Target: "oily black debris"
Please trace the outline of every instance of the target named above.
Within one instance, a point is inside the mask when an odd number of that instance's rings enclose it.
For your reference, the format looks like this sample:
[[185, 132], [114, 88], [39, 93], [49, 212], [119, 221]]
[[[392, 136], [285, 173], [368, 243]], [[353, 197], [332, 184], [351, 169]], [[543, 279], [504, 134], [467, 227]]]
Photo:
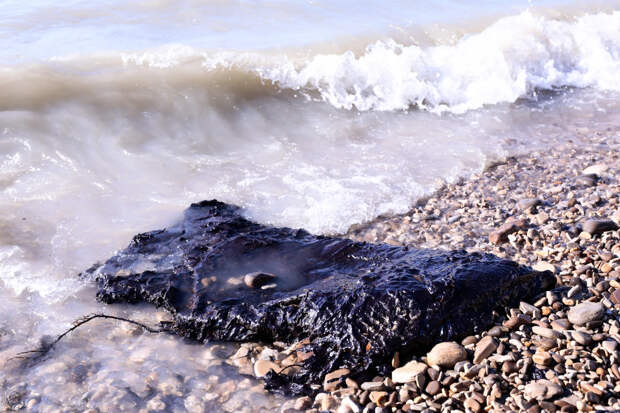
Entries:
[[[98, 299], [105, 302], [148, 302], [165, 308], [173, 314], [172, 331], [195, 340], [252, 341], [295, 343], [304, 340], [306, 358], [293, 368], [278, 373], [271, 371], [265, 376], [265, 386], [272, 390], [297, 394], [313, 392], [312, 384], [321, 383], [326, 374], [338, 368], [349, 368], [360, 379], [388, 372], [395, 351], [403, 355], [420, 353], [436, 343], [480, 332], [493, 322], [493, 310], [515, 304], [553, 286], [556, 280], [551, 272], [539, 272], [489, 254], [414, 249], [386, 244], [374, 244], [311, 234], [301, 229], [277, 228], [254, 223], [241, 216], [239, 208], [216, 201], [203, 201], [188, 208], [181, 222], [170, 228], [137, 235], [128, 247], [92, 271], [99, 284]], [[253, 288], [248, 286], [246, 275], [269, 274]]]

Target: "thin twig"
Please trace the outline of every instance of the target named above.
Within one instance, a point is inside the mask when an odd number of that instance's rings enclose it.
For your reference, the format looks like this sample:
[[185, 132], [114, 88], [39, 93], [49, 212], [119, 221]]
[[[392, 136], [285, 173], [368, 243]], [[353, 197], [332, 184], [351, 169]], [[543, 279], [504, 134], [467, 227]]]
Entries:
[[[43, 357], [46, 354], [61, 340], [70, 333], [83, 325], [95, 319], [100, 318], [116, 320], [125, 322], [136, 325], [151, 333], [159, 333], [169, 331], [164, 328], [154, 328], [140, 322], [117, 316], [102, 314], [92, 314], [76, 320], [73, 324], [73, 326], [58, 336], [52, 341], [48, 343], [42, 343], [39, 349], [21, 352], [10, 358], [8, 360], [16, 359], [33, 360]], [[29, 356], [26, 354], [32, 354]]]

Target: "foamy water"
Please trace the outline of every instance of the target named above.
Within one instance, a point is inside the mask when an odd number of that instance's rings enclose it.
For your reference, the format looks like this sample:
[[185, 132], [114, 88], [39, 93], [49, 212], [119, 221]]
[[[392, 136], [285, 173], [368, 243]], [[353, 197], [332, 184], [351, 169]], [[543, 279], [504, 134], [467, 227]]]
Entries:
[[[528, 2], [486, 1], [474, 7], [446, 0], [422, 3], [396, 1], [385, 3], [259, 2], [250, 4], [224, 1], [64, 2], [62, 8], [48, 2], [4, 2], [0, 7], [0, 325], [0, 351], [4, 358], [34, 346], [42, 335], [59, 334], [72, 320], [91, 312], [114, 312], [155, 322], [153, 310], [128, 306], [105, 307], [94, 302], [94, 287], [75, 275], [128, 243], [133, 234], [171, 224], [191, 202], [213, 198], [241, 205], [247, 216], [260, 222], [304, 228], [316, 233], [339, 233], [382, 214], [405, 213], [417, 199], [500, 158], [560, 143], [582, 128], [603, 130], [618, 123], [620, 84], [620, 14], [617, 2], [598, 3], [546, 1], [528, 9]], [[239, 383], [243, 379], [214, 362], [208, 347], [188, 345], [173, 337], [133, 336], [102, 322], [62, 344], [39, 366], [22, 372], [8, 367], [4, 392], [29, 376], [28, 392], [39, 395], [38, 411], [52, 411], [54, 406], [103, 407], [127, 401], [128, 411], [149, 402], [144, 387], [150, 373], [158, 370], [163, 382], [183, 376], [184, 396], [170, 402], [170, 409], [191, 410], [183, 401], [191, 394], [203, 398], [205, 382], [215, 394], [231, 380]], [[248, 397], [221, 409], [233, 411], [244, 404], [269, 409], [280, 401], [265, 395]], [[85, 379], [70, 381], [71, 372], [87, 364]], [[85, 390], [108, 386], [109, 394], [94, 395]], [[130, 387], [139, 400], [118, 392]], [[50, 387], [49, 375], [63, 376]]]

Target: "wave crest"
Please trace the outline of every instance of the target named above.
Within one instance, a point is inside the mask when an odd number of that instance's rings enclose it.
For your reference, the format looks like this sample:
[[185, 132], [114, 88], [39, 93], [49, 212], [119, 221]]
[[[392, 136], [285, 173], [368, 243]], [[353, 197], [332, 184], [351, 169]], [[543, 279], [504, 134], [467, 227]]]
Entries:
[[405, 46], [392, 41], [374, 43], [358, 58], [351, 51], [338, 55], [318, 55], [299, 67], [289, 64], [268, 68], [256, 68], [261, 76], [274, 82], [281, 87], [318, 92], [321, 99], [339, 108], [364, 110], [406, 110], [412, 106], [440, 111], [462, 112], [489, 104], [512, 102], [539, 89], [549, 89], [565, 87], [595, 87], [608, 90], [620, 90], [620, 13], [587, 15], [572, 21], [558, 21], [525, 12], [519, 15], [501, 19], [480, 33], [465, 37], [453, 45], [441, 45], [423, 49], [415, 45]]

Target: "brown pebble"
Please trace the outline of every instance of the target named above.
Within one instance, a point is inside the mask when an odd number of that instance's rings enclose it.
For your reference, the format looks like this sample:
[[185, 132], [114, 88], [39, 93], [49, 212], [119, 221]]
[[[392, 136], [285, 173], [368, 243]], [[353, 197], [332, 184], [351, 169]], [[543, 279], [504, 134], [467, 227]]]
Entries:
[[426, 393], [433, 396], [440, 392], [441, 388], [440, 384], [438, 381], [432, 380], [434, 381], [429, 382], [425, 389]]
[[295, 402], [294, 406], [295, 410], [302, 411], [310, 408], [312, 404], [312, 400], [309, 396], [305, 396], [299, 398], [295, 400]]
[[438, 366], [444, 368], [452, 368], [456, 363], [467, 359], [467, 353], [464, 347], [455, 342], [442, 342], [444, 343], [439, 343], [433, 347], [431, 351], [427, 355], [427, 363], [432, 366]]
[[477, 364], [488, 357], [497, 349], [498, 345], [496, 339], [490, 336], [484, 336], [478, 343], [475, 350], [474, 354], [473, 363]]
[[509, 319], [504, 322], [504, 326], [510, 329], [514, 329], [519, 327], [521, 325], [526, 325], [530, 324], [532, 320], [530, 316], [525, 314], [519, 314], [509, 318]]
[[536, 364], [544, 366], [549, 366], [553, 364], [553, 359], [549, 353], [545, 352], [539, 351], [532, 356], [532, 359]]
[[477, 400], [472, 397], [466, 399], [464, 403], [464, 407], [474, 413], [478, 413], [482, 411], [482, 406]]
[[385, 391], [372, 391], [369, 396], [370, 400], [374, 403], [379, 406], [383, 406], [387, 400], [389, 394]]

